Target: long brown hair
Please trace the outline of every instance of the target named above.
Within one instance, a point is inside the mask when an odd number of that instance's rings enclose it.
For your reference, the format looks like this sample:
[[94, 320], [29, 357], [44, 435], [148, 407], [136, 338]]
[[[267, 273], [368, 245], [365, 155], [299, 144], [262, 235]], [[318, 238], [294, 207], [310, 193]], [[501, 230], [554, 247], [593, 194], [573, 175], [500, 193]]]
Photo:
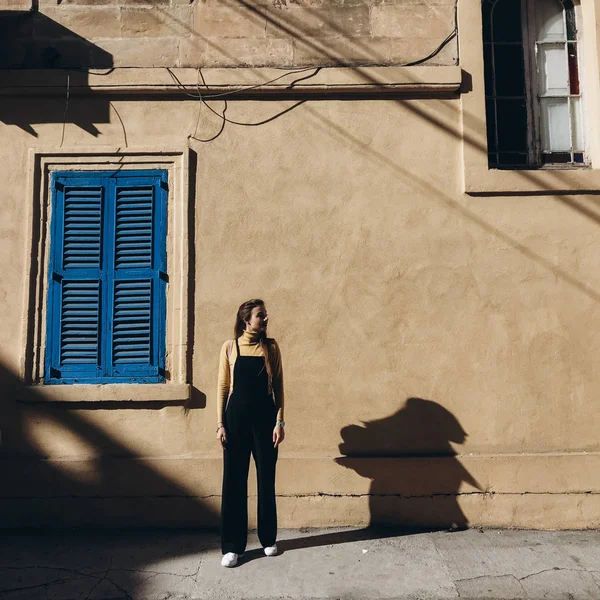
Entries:
[[[234, 333], [235, 339], [239, 338], [242, 335], [246, 328], [246, 321], [250, 318], [252, 311], [255, 307], [264, 306], [264, 301], [260, 299], [251, 299], [241, 304], [237, 312], [234, 328]], [[270, 341], [262, 331], [259, 336], [259, 343], [264, 353], [266, 370], [271, 381], [272, 378], [272, 370], [270, 357], [269, 345]]]

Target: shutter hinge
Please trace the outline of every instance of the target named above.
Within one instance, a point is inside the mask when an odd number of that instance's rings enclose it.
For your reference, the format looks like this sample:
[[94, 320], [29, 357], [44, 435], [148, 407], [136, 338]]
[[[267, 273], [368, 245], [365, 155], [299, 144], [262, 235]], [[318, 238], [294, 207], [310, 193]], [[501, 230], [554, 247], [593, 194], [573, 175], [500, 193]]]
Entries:
[[65, 185], [62, 183], [57, 181], [55, 184], [55, 189], [60, 192], [64, 191]]
[[161, 180], [160, 183], [160, 187], [165, 190], [168, 191], [168, 182], [165, 180]]
[[50, 377], [53, 378], [61, 378], [61, 372], [57, 369], [53, 367], [50, 367]]
[[169, 282], [169, 278], [168, 274], [162, 271], [159, 271], [159, 279], [160, 279], [168, 283]]
[[55, 281], [60, 283], [64, 278], [64, 276], [58, 273], [54, 272], [52, 274], [52, 279]]

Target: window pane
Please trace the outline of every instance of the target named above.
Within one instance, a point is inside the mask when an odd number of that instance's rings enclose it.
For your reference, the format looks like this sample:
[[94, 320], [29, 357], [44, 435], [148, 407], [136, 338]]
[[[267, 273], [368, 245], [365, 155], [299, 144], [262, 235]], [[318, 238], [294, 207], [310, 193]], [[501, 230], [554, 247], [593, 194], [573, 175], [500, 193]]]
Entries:
[[499, 96], [524, 96], [525, 92], [523, 51], [521, 45], [496, 45], [494, 49], [495, 64], [496, 70], [496, 94]]
[[491, 14], [493, 9], [494, 1], [488, 0], [484, 0], [482, 4], [483, 35], [483, 39], [486, 41], [490, 41], [492, 38], [492, 33]]
[[573, 137], [573, 151], [583, 151], [584, 149], [583, 121], [582, 116], [581, 102], [580, 98], [571, 98], [571, 118]]
[[528, 164], [528, 157], [526, 154], [518, 153], [500, 153], [498, 165], [509, 166], [524, 166]]
[[492, 60], [492, 54], [493, 46], [490, 44], [484, 44], [484, 68], [485, 88], [485, 92], [486, 96], [490, 96], [494, 94], [494, 74]]
[[501, 99], [497, 100], [498, 134], [499, 150], [511, 152], [527, 152], [527, 114], [525, 101], [522, 99]]
[[537, 41], [566, 41], [566, 34], [563, 16], [563, 6], [559, 0], [540, 0], [536, 5], [536, 11]]
[[568, 103], [568, 99], [542, 98], [540, 101], [540, 115], [542, 139], [542, 150], [548, 152], [569, 152], [571, 148], [570, 133], [570, 121]]
[[568, 152], [564, 152], [562, 153], [546, 153], [542, 155], [542, 160], [543, 164], [566, 164], [571, 163], [571, 154]]
[[493, 42], [522, 42], [521, 16], [521, 0], [499, 0], [492, 10]]
[[577, 40], [577, 33], [575, 13], [574, 7], [572, 2], [569, 3], [565, 2], [564, 7], [565, 5], [566, 18], [567, 36], [568, 40], [573, 41]]
[[569, 86], [567, 69], [566, 44], [558, 44], [554, 45], [540, 44], [538, 47], [538, 65], [540, 81], [540, 93], [543, 95], [569, 95]]
[[574, 43], [568, 43], [568, 59], [569, 73], [570, 93], [576, 95], [580, 93], [578, 66], [577, 45]]

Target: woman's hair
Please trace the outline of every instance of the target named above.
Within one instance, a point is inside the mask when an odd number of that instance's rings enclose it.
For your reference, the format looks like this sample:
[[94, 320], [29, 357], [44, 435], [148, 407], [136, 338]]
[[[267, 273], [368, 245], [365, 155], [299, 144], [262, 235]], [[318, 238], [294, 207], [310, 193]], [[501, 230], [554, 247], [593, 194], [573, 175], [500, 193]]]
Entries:
[[[236, 320], [234, 327], [234, 333], [235, 339], [239, 338], [246, 329], [246, 321], [250, 318], [252, 311], [255, 307], [264, 306], [264, 301], [260, 299], [251, 299], [241, 304], [237, 311]], [[264, 332], [261, 332], [259, 339], [259, 343], [263, 351], [265, 358], [265, 364], [269, 377], [272, 378], [272, 371], [270, 359], [269, 345], [269, 341]]]

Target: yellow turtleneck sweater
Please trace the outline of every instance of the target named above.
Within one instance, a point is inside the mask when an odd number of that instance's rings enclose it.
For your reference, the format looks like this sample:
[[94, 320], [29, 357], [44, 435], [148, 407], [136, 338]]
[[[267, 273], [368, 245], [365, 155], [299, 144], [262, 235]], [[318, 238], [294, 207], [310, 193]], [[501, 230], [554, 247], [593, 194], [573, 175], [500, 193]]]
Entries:
[[[219, 423], [224, 423], [224, 412], [229, 396], [233, 390], [234, 366], [237, 353], [235, 342], [230, 340], [224, 343], [221, 349], [218, 377], [217, 394], [217, 419]], [[275, 404], [278, 410], [277, 415], [277, 420], [283, 420], [284, 406], [283, 373], [280, 349], [275, 340], [269, 339], [269, 346], [270, 362], [272, 373], [272, 381], [269, 381], [269, 393], [274, 392]], [[264, 356], [264, 352], [259, 343], [259, 335], [244, 330], [238, 341], [241, 356]]]

